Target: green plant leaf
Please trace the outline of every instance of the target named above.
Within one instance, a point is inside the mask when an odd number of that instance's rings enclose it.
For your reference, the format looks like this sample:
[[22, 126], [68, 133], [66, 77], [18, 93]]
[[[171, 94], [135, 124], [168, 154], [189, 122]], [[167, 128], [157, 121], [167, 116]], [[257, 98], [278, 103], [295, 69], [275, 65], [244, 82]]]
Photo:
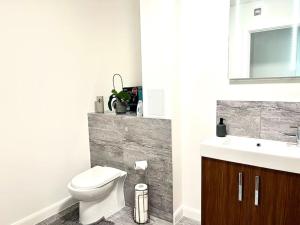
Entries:
[[116, 98], [120, 101], [123, 102], [129, 102], [131, 98], [131, 95], [129, 93], [122, 91], [118, 92], [114, 89], [113, 88], [111, 98], [115, 97]]
[[126, 92], [122, 91], [117, 94], [116, 95], [117, 98], [122, 101], [128, 102], [131, 98], [131, 96]]
[[118, 93], [114, 88], [111, 92], [115, 95], [119, 94]]

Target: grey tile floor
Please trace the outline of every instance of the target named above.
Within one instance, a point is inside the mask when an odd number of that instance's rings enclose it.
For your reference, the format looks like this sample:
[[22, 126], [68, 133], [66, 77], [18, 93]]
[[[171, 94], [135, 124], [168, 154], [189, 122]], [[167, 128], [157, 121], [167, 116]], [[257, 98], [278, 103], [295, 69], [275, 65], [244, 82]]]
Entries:
[[[61, 213], [50, 218], [36, 225], [80, 225], [78, 218], [78, 205], [74, 205]], [[124, 208], [124, 209], [110, 217], [107, 220], [115, 223], [115, 225], [135, 225], [135, 224], [132, 218], [132, 213], [131, 208], [127, 207]], [[155, 217], [151, 217], [150, 222], [148, 225], [172, 225], [172, 223], [160, 219]], [[177, 224], [178, 225], [200, 225], [200, 224], [192, 220], [186, 218], [182, 218]], [[102, 225], [100, 222], [95, 224], [96, 225]]]
[[[115, 225], [133, 225], [135, 224], [132, 218], [132, 212], [130, 208], [128, 207], [126, 207], [111, 217], [107, 219], [115, 223]], [[149, 225], [172, 225], [172, 223], [160, 219], [155, 217], [150, 217], [150, 221]]]
[[188, 218], [183, 217], [176, 225], [200, 225], [200, 223], [196, 221], [192, 220]]

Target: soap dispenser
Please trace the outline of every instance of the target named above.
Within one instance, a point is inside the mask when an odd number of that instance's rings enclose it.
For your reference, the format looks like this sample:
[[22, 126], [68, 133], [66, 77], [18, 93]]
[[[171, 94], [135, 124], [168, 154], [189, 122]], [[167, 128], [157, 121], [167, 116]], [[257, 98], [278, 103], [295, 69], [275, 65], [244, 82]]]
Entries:
[[216, 128], [217, 137], [225, 137], [227, 135], [226, 126], [224, 123], [224, 119], [222, 118], [221, 117], [218, 125], [217, 123], [217, 130]]

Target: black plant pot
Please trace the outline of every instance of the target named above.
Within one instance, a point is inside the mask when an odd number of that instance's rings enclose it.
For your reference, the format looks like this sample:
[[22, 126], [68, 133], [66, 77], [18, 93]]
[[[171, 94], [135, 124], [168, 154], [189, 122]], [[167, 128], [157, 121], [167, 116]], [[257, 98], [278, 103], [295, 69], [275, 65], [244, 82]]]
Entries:
[[127, 110], [127, 103], [123, 102], [117, 100], [115, 103], [115, 108], [116, 114], [126, 114]]

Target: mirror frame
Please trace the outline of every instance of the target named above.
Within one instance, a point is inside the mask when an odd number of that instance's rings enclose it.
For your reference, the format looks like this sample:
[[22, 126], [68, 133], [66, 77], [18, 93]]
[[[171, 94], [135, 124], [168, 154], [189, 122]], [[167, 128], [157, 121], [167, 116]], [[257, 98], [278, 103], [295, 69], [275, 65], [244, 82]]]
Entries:
[[[230, 47], [230, 22], [231, 18], [230, 13], [231, 5], [229, 0], [228, 19], [228, 38], [227, 36], [228, 42], [228, 46], [227, 50], [228, 60], [227, 76], [230, 84], [257, 84], [278, 83], [300, 83], [300, 76], [293, 76], [279, 77], [281, 76], [275, 77], [264, 77], [258, 78], [259, 77], [250, 78], [252, 77], [246, 78], [232, 78], [230, 77], [229, 68], [230, 64], [229, 63], [230, 59], [229, 55]], [[249, 30], [249, 33], [250, 37], [253, 32], [257, 32], [268, 31], [278, 29], [282, 29], [291, 27], [291, 25], [281, 25], [283, 26], [279, 26], [267, 29], [263, 29]], [[300, 28], [300, 23], [298, 25]]]

